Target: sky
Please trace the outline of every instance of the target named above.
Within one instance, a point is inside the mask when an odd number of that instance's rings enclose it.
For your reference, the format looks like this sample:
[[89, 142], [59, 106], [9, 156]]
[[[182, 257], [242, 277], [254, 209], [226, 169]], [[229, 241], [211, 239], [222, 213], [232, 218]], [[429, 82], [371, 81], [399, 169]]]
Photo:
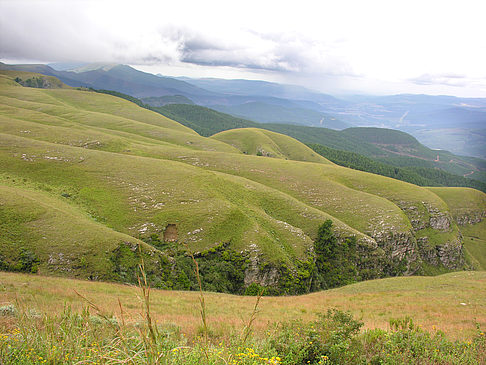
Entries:
[[88, 1], [0, 0], [0, 61], [7, 63], [95, 62], [128, 64], [140, 70], [172, 76], [258, 79], [300, 85], [336, 95], [354, 93], [381, 94], [410, 93], [441, 94], [472, 97], [486, 97], [486, 0], [437, 1], [433, 0], [353, 1], [348, 0], [294, 1], [253, 0], [239, 1], [166, 1]]

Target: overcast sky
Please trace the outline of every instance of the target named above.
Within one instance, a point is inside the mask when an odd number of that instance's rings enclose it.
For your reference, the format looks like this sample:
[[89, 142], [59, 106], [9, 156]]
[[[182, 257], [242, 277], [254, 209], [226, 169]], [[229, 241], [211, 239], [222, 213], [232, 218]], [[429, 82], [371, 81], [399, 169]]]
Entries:
[[0, 0], [0, 60], [7, 63], [92, 62], [125, 63], [141, 70], [172, 76], [246, 78], [299, 84], [330, 93], [420, 93], [486, 97], [486, 1], [440, 1], [428, 0], [348, 1], [344, 0], [322, 1], [251, 1], [202, 1], [167, 0], [152, 1], [46, 1]]

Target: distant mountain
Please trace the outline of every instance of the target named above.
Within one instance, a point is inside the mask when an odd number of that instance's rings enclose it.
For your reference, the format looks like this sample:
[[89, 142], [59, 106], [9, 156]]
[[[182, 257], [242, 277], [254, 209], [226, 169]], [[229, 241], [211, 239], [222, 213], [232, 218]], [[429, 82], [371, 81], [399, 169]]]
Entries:
[[243, 104], [228, 106], [220, 106], [222, 105], [213, 106], [214, 109], [230, 114], [263, 123], [281, 123], [298, 124], [310, 126], [319, 126], [334, 129], [343, 129], [351, 126], [351, 124], [342, 121], [332, 116], [314, 110], [295, 107], [287, 107], [258, 102], [251, 102]]
[[70, 71], [74, 69], [79, 68], [87, 64], [88, 63], [72, 62], [66, 62], [68, 63], [60, 62], [57, 62], [53, 63], [46, 64], [57, 71]]
[[269, 96], [279, 98], [292, 100], [294, 102], [303, 101], [302, 106], [306, 105], [312, 109], [316, 108], [321, 109], [322, 105], [338, 107], [342, 107], [347, 106], [348, 102], [341, 100], [330, 95], [319, 93], [300, 86], [274, 83], [260, 80], [253, 80], [235, 79], [231, 80], [212, 78], [202, 78], [200, 79], [181, 77], [179, 79], [210, 91], [227, 94], [234, 95]]
[[461, 98], [449, 96], [414, 95], [404, 94], [403, 95], [381, 96], [357, 96], [349, 97], [347, 101], [354, 104], [349, 107], [338, 112], [337, 117], [360, 126], [374, 126], [399, 129], [413, 135], [423, 143], [433, 148], [447, 149], [456, 154], [466, 155], [486, 158], [486, 137], [475, 131], [486, 128], [486, 98]]
[[194, 103], [193, 101], [186, 97], [182, 95], [169, 95], [165, 96], [155, 97], [150, 97], [142, 98], [141, 101], [146, 104], [150, 105], [154, 107], [159, 107], [170, 104], [186, 104], [193, 105]]
[[[397, 129], [413, 135], [423, 144], [435, 149], [446, 149], [458, 155], [467, 155], [486, 159], [486, 136], [479, 131], [486, 129], [486, 99], [404, 94], [387, 96], [348, 96], [343, 100], [298, 86], [251, 80], [198, 79], [165, 77], [139, 71], [129, 66], [113, 64], [61, 64], [51, 65], [10, 65], [0, 64], [0, 69], [7, 69], [36, 72], [56, 77], [68, 85], [76, 87], [80, 86], [112, 90], [140, 98], [153, 98], [181, 96], [186, 99], [172, 99], [179, 103], [188, 103], [187, 99], [196, 104], [219, 110], [237, 117], [261, 122], [288, 123], [310, 126], [323, 126], [335, 129], [344, 129], [352, 126]], [[153, 106], [165, 105], [166, 100], [148, 99], [145, 102]]]
[[36, 72], [57, 77], [63, 82], [70, 86], [77, 87], [90, 87], [98, 89], [106, 89], [120, 92], [134, 96], [139, 98], [152, 96], [183, 95], [191, 99], [197, 99], [202, 102], [209, 97], [214, 98], [218, 97], [214, 93], [204, 90], [183, 81], [167, 77], [159, 77], [152, 74], [139, 71], [129, 66], [113, 64], [89, 64], [70, 71], [58, 71], [51, 67], [44, 65], [0, 65], [0, 69]]

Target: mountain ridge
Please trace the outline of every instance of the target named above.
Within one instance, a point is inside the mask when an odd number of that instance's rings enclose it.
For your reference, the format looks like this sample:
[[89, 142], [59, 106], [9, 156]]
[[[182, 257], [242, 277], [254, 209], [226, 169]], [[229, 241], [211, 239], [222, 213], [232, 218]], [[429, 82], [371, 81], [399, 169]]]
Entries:
[[[311, 125], [319, 125], [324, 121], [327, 126], [337, 129], [342, 129], [352, 126], [393, 128], [412, 134], [422, 142], [434, 148], [450, 150], [456, 154], [486, 158], [486, 136], [479, 132], [486, 124], [486, 99], [423, 95], [403, 94], [387, 96], [349, 96], [338, 99], [332, 96], [313, 92], [300, 87], [250, 80], [195, 79], [162, 77], [139, 71], [127, 65], [117, 65], [104, 72], [99, 65], [95, 66], [98, 70], [76, 73], [38, 66], [2, 64], [1, 68], [12, 68], [27, 71], [36, 71], [58, 77], [69, 85], [77, 87], [81, 86], [113, 90], [137, 97], [151, 97], [181, 95], [198, 104], [226, 111], [234, 115], [265, 122], [272, 122]], [[261, 109], [256, 115], [253, 107], [245, 111], [246, 103], [257, 103]], [[202, 86], [207, 86], [211, 91], [197, 86], [198, 82]], [[237, 89], [231, 93], [231, 88]]]

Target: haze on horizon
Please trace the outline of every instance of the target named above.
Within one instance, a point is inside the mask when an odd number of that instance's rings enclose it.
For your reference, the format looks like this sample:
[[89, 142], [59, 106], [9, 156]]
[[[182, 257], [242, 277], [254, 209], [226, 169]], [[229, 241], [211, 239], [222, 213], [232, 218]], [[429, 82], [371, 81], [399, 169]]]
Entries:
[[257, 79], [300, 85], [331, 94], [361, 93], [378, 94], [412, 93], [441, 94], [470, 97], [486, 97], [486, 21], [486, 2], [473, 0], [455, 1], [327, 1], [250, 1], [240, 2], [218, 1], [182, 1], [169, 3], [154, 1], [125, 2], [119, 1], [55, 1], [0, 0], [0, 61], [7, 63], [98, 62], [128, 64], [140, 70], [172, 76], [235, 78]]

